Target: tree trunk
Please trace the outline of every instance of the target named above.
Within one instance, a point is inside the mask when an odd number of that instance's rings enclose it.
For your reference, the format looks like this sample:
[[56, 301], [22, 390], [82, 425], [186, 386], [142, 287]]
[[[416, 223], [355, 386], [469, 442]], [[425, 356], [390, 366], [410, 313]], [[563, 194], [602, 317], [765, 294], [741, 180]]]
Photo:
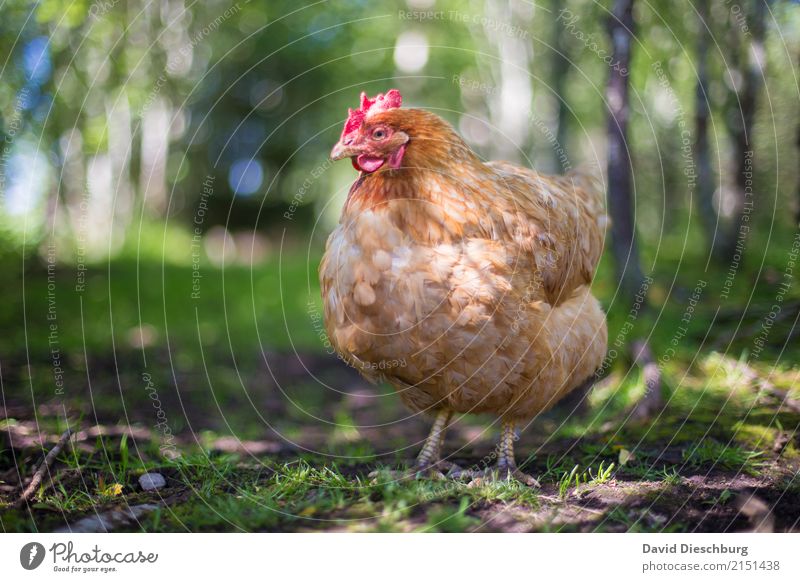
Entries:
[[695, 103], [695, 138], [694, 151], [697, 167], [697, 178], [695, 194], [695, 201], [701, 224], [708, 244], [709, 252], [714, 253], [716, 235], [719, 222], [717, 213], [713, 200], [715, 188], [715, 179], [711, 163], [711, 157], [708, 138], [708, 128], [710, 113], [710, 108], [708, 88], [708, 66], [707, 59], [709, 31], [705, 28], [710, 25], [708, 14], [708, 5], [701, 1], [697, 6], [700, 18], [696, 54], [697, 72], [698, 76], [696, 88]]
[[[796, 225], [800, 227], [800, 177], [799, 175], [796, 197], [797, 195], [796, 202], [797, 206], [796, 207], [795, 219]], [[796, 131], [797, 131], [796, 140], [796, 144], [798, 152], [798, 155], [800, 155], [800, 124], [798, 124]], [[800, 66], [800, 58], [798, 58], [798, 66]], [[798, 114], [798, 118], [800, 118], [800, 114]]]
[[634, 24], [632, 10], [634, 0], [616, 0], [608, 27], [613, 49], [612, 61], [620, 65], [610, 68], [606, 96], [609, 109], [608, 128], [608, 202], [611, 221], [611, 247], [622, 298], [627, 301], [632, 300], [644, 278], [641, 267], [638, 247], [635, 237], [634, 210], [630, 152], [627, 141], [627, 130], [629, 114], [628, 75], [630, 68], [631, 42]]
[[[569, 169], [564, 167], [563, 161], [559, 156], [557, 151], [560, 146], [564, 152], [568, 151], [567, 146], [568, 134], [570, 126], [569, 119], [570, 112], [567, 103], [565, 93], [565, 81], [570, 69], [569, 52], [568, 44], [565, 40], [564, 26], [560, 23], [554, 27], [552, 59], [552, 81], [553, 91], [558, 101], [557, 124], [556, 135], [557, 147], [553, 149], [553, 166], [560, 174]], [[558, 9], [563, 3], [559, 0], [552, 0], [551, 7], [553, 14], [558, 14]]]
[[724, 261], [729, 260], [737, 253], [741, 251], [750, 229], [749, 225], [750, 215], [753, 210], [753, 169], [754, 163], [753, 140], [753, 122], [755, 117], [758, 92], [762, 85], [763, 68], [766, 56], [764, 42], [766, 10], [766, 0], [757, 0], [748, 20], [751, 39], [747, 55], [739, 67], [743, 72], [740, 85], [737, 89], [738, 106], [729, 116], [729, 128], [734, 145], [735, 175], [733, 210], [733, 218], [720, 247], [718, 257]]
[[[632, 164], [627, 139], [629, 112], [629, 97], [628, 74], [630, 70], [631, 42], [634, 33], [633, 0], [616, 0], [608, 27], [613, 47], [612, 62], [619, 63], [619, 67], [610, 67], [606, 95], [609, 109], [608, 130], [608, 202], [611, 219], [612, 251], [619, 283], [621, 301], [632, 305], [643, 286], [644, 279], [635, 234]], [[640, 339], [630, 342], [631, 360], [642, 369], [646, 389], [645, 394], [630, 412], [630, 418], [641, 421], [649, 418], [663, 406], [660, 369], [655, 362], [646, 339]], [[646, 299], [642, 310], [647, 310]]]

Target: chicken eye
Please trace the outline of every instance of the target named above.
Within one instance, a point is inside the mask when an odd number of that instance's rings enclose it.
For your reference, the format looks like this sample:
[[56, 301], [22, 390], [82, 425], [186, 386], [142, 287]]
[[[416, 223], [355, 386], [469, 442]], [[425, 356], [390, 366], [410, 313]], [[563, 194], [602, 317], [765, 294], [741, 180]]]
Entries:
[[373, 131], [372, 136], [373, 139], [380, 140], [384, 139], [386, 136], [386, 130], [380, 128]]

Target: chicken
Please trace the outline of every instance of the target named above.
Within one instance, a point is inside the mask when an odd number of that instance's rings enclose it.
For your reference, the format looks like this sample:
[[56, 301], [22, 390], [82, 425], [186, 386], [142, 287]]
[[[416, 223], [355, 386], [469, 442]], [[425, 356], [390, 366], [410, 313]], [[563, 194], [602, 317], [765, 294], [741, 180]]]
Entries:
[[578, 172], [552, 177], [504, 162], [483, 162], [442, 118], [426, 110], [401, 108], [401, 94], [394, 89], [371, 100], [362, 92], [360, 108], [350, 111], [341, 138], [330, 153], [333, 160], [350, 158], [359, 176], [350, 189], [338, 225], [329, 237], [319, 271], [327, 335], [340, 356], [372, 382], [390, 382], [409, 409], [434, 416], [433, 427], [411, 471], [418, 476], [439, 474], [449, 467], [451, 475], [466, 474], [440, 458], [444, 434], [454, 414], [493, 413], [502, 421], [496, 468], [468, 473], [473, 476], [512, 478], [534, 485], [536, 480], [517, 469], [513, 449], [517, 429], [581, 384], [597, 370], [606, 354], [607, 332], [604, 312], [589, 288], [602, 251], [606, 218], [599, 180]]

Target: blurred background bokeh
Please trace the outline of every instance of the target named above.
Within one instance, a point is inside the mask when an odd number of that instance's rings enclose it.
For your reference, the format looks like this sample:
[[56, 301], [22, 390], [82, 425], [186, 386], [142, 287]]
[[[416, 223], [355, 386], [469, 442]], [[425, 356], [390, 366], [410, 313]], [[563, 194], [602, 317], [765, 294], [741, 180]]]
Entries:
[[[371, 94], [396, 85], [409, 104], [431, 108], [450, 120], [482, 156], [525, 161], [544, 171], [559, 171], [567, 164], [604, 160], [605, 122], [604, 86], [611, 59], [606, 30], [608, 7], [595, 2], [455, 2], [427, 0], [370, 3], [210, 2], [111, 0], [5, 2], [2, 8], [2, 82], [0, 93], [3, 132], [2, 233], [4, 253], [43, 255], [42, 243], [55, 241], [60, 264], [74, 262], [80, 238], [90, 264], [137, 251], [189, 265], [187, 245], [162, 244], [164, 237], [191, 233], [206, 176], [215, 182], [202, 228], [205, 239], [232, 236], [235, 261], [267, 258], [281, 232], [331, 228], [353, 171], [344, 164], [328, 168], [324, 162], [348, 109], [363, 89]], [[631, 70], [632, 144], [636, 165], [637, 220], [644, 247], [667, 235], [700, 240], [702, 220], [687, 221], [693, 207], [687, 193], [680, 122], [691, 130], [700, 57], [707, 68], [712, 167], [718, 182], [713, 201], [725, 220], [736, 124], [741, 111], [737, 85], [747, 82], [752, 31], [740, 27], [766, 26], [752, 148], [759, 151], [754, 169], [765, 225], [773, 224], [771, 207], [780, 208], [775, 226], [792, 226], [798, 205], [796, 140], [798, 12], [796, 2], [772, 2], [768, 14], [759, 14], [756, 2], [717, 2], [705, 9], [686, 2], [655, 2], [636, 6], [637, 33]]]

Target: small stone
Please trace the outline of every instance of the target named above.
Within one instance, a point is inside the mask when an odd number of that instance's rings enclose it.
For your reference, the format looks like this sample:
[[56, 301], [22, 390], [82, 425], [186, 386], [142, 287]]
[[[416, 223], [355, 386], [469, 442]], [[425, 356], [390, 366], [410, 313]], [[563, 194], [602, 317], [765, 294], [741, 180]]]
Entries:
[[159, 473], [145, 473], [139, 477], [139, 483], [142, 489], [145, 491], [158, 489], [164, 487], [166, 484], [165, 478]]

